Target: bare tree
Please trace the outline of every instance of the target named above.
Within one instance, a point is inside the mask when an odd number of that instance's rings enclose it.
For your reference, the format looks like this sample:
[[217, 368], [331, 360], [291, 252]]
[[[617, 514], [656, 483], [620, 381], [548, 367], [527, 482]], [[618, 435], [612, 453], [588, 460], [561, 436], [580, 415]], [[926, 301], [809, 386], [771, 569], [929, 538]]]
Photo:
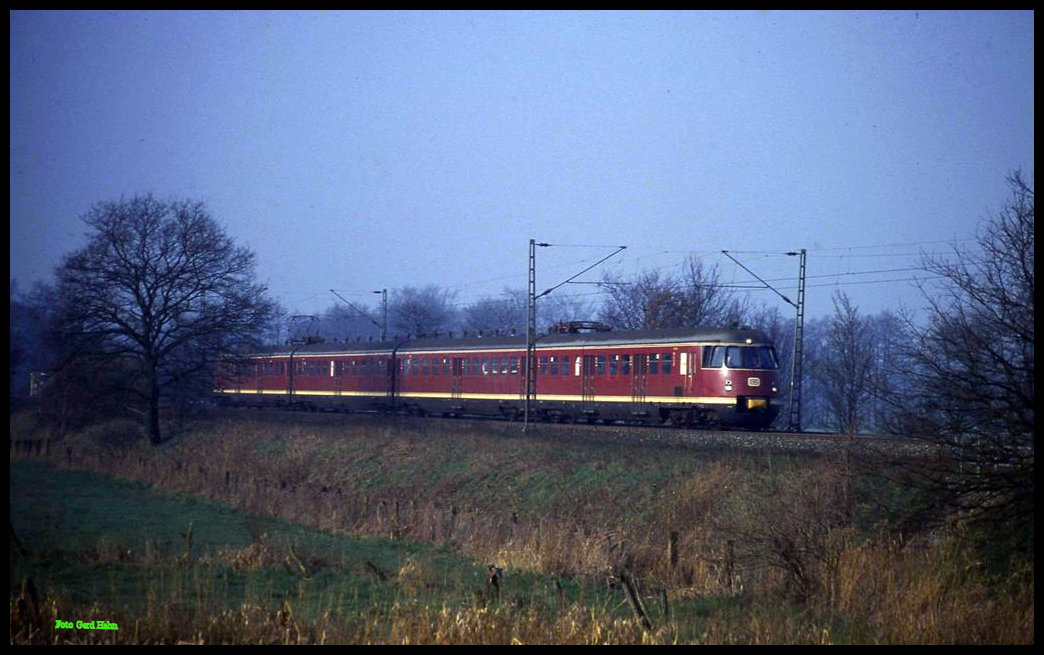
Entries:
[[678, 283], [673, 278], [662, 276], [656, 271], [646, 271], [631, 279], [625, 279], [608, 275], [603, 278], [602, 287], [608, 292], [600, 316], [601, 320], [619, 329], [634, 330], [676, 327], [677, 311], [680, 301], [678, 297]]
[[686, 261], [679, 279], [681, 295], [681, 303], [679, 310], [681, 324], [686, 327], [724, 325], [745, 321], [751, 312], [749, 303], [737, 297], [732, 291], [723, 285], [717, 265], [707, 267], [700, 258], [691, 255]]
[[631, 279], [609, 276], [603, 278], [602, 285], [608, 295], [604, 302], [600, 316], [602, 320], [620, 329], [650, 329], [715, 325], [724, 325], [741, 321], [748, 310], [722, 283], [716, 266], [707, 267], [697, 256], [687, 258], [679, 275], [665, 275], [656, 270], [643, 272]]
[[205, 374], [218, 355], [237, 346], [266, 325], [275, 310], [264, 286], [254, 282], [255, 254], [234, 244], [200, 202], [185, 200], [161, 202], [148, 195], [95, 204], [83, 219], [89, 228], [87, 246], [66, 256], [57, 270], [62, 329], [76, 354], [135, 362], [139, 370], [145, 432], [153, 444], [161, 441], [159, 410], [163, 396], [173, 389], [189, 387]]
[[906, 395], [895, 403], [905, 431], [935, 444], [949, 457], [922, 472], [924, 483], [967, 520], [979, 518], [1004, 525], [1007, 534], [1013, 524], [1020, 529], [1033, 523], [1034, 431], [1034, 191], [1018, 171], [1008, 177], [1011, 199], [980, 231], [977, 250], [955, 248], [952, 259], [925, 258], [924, 267], [944, 280], [942, 292], [926, 293], [928, 320], [926, 326], [910, 325], [910, 348], [906, 353], [904, 374], [910, 381]]
[[424, 334], [429, 334], [439, 331], [449, 331], [456, 323], [456, 309], [453, 305], [455, 293], [434, 284], [422, 288], [406, 287], [393, 291], [388, 310], [390, 326], [401, 334], [415, 337]]
[[816, 382], [826, 408], [830, 427], [846, 433], [856, 433], [866, 426], [871, 407], [873, 384], [876, 374], [876, 342], [872, 323], [870, 319], [861, 315], [845, 293], [836, 291], [833, 298], [834, 314], [828, 325], [825, 341], [814, 358], [809, 360], [810, 376]]
[[469, 330], [493, 330], [508, 331], [514, 328], [524, 333], [527, 319], [526, 294], [524, 290], [505, 289], [499, 297], [486, 297], [472, 303], [462, 310], [461, 322], [464, 329]]

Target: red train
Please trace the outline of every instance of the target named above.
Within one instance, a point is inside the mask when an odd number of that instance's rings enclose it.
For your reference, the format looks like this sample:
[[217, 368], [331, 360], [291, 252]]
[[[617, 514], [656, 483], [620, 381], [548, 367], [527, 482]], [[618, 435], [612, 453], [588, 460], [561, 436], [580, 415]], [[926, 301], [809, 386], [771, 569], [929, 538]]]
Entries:
[[[535, 392], [530, 401], [531, 420], [637, 420], [687, 426], [728, 426], [758, 429], [767, 428], [779, 413], [779, 369], [774, 347], [760, 332], [747, 328], [706, 328], [641, 331], [580, 331], [581, 324], [565, 324], [556, 331], [537, 337], [534, 372]], [[274, 349], [223, 363], [214, 386], [221, 404], [316, 409], [396, 411], [417, 414], [523, 416], [526, 407], [525, 336], [474, 336], [465, 338], [424, 338], [400, 342], [339, 344], [313, 343]]]

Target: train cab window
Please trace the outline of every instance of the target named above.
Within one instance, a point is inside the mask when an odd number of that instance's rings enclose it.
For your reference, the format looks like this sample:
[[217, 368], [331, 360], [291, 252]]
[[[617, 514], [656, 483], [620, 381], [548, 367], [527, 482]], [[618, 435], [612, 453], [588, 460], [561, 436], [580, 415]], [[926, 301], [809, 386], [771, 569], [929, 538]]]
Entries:
[[672, 353], [664, 353], [662, 359], [662, 373], [666, 375], [670, 374], [672, 369]]
[[620, 373], [625, 376], [630, 375], [631, 361], [631, 355], [622, 355], [620, 363]]
[[702, 359], [704, 368], [719, 368], [724, 365], [725, 346], [706, 346], [703, 348]]
[[769, 346], [716, 346], [703, 348], [703, 368], [718, 368], [722, 367], [748, 369], [778, 369], [778, 362], [773, 348]]
[[656, 353], [648, 355], [648, 374], [653, 375], [658, 374], [659, 370], [660, 354]]

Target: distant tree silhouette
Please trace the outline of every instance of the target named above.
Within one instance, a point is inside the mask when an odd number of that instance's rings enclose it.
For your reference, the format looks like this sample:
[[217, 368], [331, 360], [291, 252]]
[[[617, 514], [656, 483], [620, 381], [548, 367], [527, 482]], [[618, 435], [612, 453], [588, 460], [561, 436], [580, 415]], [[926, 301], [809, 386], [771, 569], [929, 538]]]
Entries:
[[249, 249], [237, 247], [200, 202], [188, 200], [159, 201], [148, 195], [95, 204], [83, 218], [89, 229], [86, 246], [66, 256], [57, 270], [60, 327], [68, 350], [67, 362], [88, 358], [133, 363], [138, 373], [135, 387], [143, 408], [144, 431], [154, 444], [161, 441], [159, 413], [161, 400], [175, 391], [198, 387], [218, 355], [235, 348], [266, 327], [275, 309], [263, 285], [254, 282], [255, 256]]
[[917, 481], [937, 493], [934, 497], [969, 521], [978, 521], [1002, 528], [1002, 533], [1033, 528], [1034, 483], [1034, 190], [1017, 171], [1008, 177], [1012, 197], [999, 213], [989, 219], [979, 233], [977, 249], [955, 249], [952, 258], [926, 257], [924, 267], [944, 280], [943, 292], [926, 293], [928, 320], [926, 327], [912, 325], [902, 375], [907, 382], [903, 396], [894, 400], [904, 431], [934, 444], [943, 455], [934, 466], [919, 470]]
[[601, 320], [619, 329], [651, 329], [724, 325], [741, 321], [747, 309], [722, 283], [716, 266], [706, 267], [698, 257], [689, 257], [679, 275], [665, 275], [655, 270], [642, 272], [631, 279], [608, 275], [603, 278], [601, 285], [607, 292], [600, 316]]
[[525, 290], [517, 290], [505, 289], [500, 296], [482, 298], [469, 304], [463, 308], [461, 317], [462, 327], [466, 330], [472, 331], [485, 330], [498, 330], [505, 333], [515, 328], [520, 334], [524, 334], [527, 320], [526, 294]]
[[450, 331], [456, 324], [456, 309], [453, 305], [454, 292], [435, 285], [429, 285], [425, 287], [403, 287], [392, 292], [388, 307], [390, 328], [401, 336], [411, 335], [415, 337], [424, 334], [431, 334], [437, 331]]
[[809, 376], [814, 382], [827, 415], [828, 427], [847, 433], [856, 433], [866, 427], [872, 404], [872, 396], [877, 370], [876, 339], [871, 318], [861, 315], [846, 294], [837, 291], [833, 296], [834, 314], [829, 320], [823, 341], [809, 361]]

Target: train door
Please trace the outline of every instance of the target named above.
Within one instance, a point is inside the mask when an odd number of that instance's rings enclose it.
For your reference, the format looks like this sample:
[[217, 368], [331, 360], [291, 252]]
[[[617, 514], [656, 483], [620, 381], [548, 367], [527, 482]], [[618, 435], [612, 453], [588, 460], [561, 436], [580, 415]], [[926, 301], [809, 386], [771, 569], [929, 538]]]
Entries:
[[457, 357], [451, 358], [451, 399], [458, 400], [462, 397], [463, 377], [463, 358]]
[[341, 397], [343, 390], [343, 377], [345, 374], [345, 370], [347, 361], [343, 360], [341, 361], [331, 360], [330, 364], [331, 368], [330, 374], [333, 378], [334, 394], [335, 397]]
[[678, 371], [683, 380], [684, 394], [687, 398], [694, 395], [694, 383], [696, 364], [695, 351], [687, 350], [682, 350], [676, 354], [678, 365]]
[[633, 411], [638, 412], [643, 411], [642, 406], [646, 400], [646, 388], [648, 369], [648, 356], [645, 354], [635, 354], [633, 357], [631, 387], [632, 402], [634, 406]]
[[595, 393], [596, 356], [592, 355], [583, 355], [581, 369], [581, 389], [582, 411], [587, 411], [593, 409], [593, 405]]

